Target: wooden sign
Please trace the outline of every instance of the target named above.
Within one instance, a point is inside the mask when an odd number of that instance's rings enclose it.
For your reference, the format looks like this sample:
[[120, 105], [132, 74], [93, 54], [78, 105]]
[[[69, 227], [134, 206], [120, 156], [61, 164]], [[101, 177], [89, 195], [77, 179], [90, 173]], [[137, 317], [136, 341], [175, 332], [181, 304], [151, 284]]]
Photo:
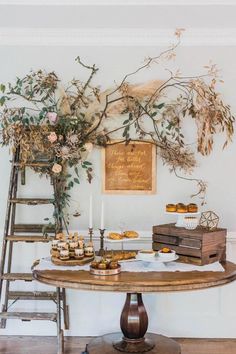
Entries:
[[103, 149], [102, 159], [103, 169], [103, 193], [120, 194], [124, 194], [128, 193], [133, 194], [154, 194], [156, 190], [156, 146], [153, 144], [145, 142], [132, 142], [127, 145], [124, 143], [112, 144]]

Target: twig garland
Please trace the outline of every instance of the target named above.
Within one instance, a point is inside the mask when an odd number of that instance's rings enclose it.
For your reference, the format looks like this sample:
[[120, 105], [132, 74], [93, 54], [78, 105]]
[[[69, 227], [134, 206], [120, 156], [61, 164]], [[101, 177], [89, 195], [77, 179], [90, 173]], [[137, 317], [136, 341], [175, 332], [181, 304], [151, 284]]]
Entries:
[[[176, 30], [177, 43], [154, 57], [147, 58], [143, 64], [131, 73], [125, 75], [119, 84], [114, 88], [101, 92], [99, 88], [92, 86], [92, 81], [98, 70], [95, 65], [90, 66], [83, 63], [79, 57], [75, 58], [79, 65], [90, 72], [86, 83], [74, 78], [66, 88], [62, 87], [58, 76], [53, 72], [48, 73], [42, 70], [34, 71], [22, 78], [17, 78], [14, 84], [0, 85], [1, 127], [1, 144], [11, 146], [13, 150], [20, 146], [22, 164], [46, 156], [50, 163], [50, 167], [37, 169], [38, 172], [60, 180], [60, 188], [54, 193], [57, 204], [55, 218], [61, 218], [67, 226], [65, 210], [70, 204], [70, 191], [73, 186], [80, 183], [80, 176], [79, 165], [86, 172], [88, 181], [91, 182], [93, 173], [92, 164], [86, 159], [94, 146], [104, 146], [117, 143], [111, 141], [115, 138], [128, 144], [137, 141], [149, 141], [157, 146], [159, 154], [163, 161], [176, 176], [182, 179], [197, 182], [198, 190], [194, 196], [198, 195], [205, 203], [206, 183], [199, 179], [182, 176], [178, 172], [191, 173], [196, 165], [195, 153], [191, 144], [186, 143], [182, 127], [184, 120], [190, 117], [196, 125], [197, 129], [196, 145], [197, 151], [203, 155], [209, 155], [213, 149], [214, 137], [217, 133], [223, 133], [225, 137], [224, 147], [231, 141], [234, 131], [234, 118], [228, 105], [224, 103], [220, 95], [216, 90], [216, 85], [222, 81], [218, 76], [218, 72], [215, 64], [211, 64], [205, 67], [206, 73], [196, 76], [181, 76], [180, 72], [174, 73], [167, 69], [169, 76], [165, 81], [155, 80], [142, 84], [131, 85], [127, 80], [143, 70], [156, 65], [162, 65], [176, 56], [175, 51], [180, 42], [180, 37], [183, 29]], [[74, 168], [74, 175], [66, 167]], [[170, 92], [173, 99], [168, 98]]]

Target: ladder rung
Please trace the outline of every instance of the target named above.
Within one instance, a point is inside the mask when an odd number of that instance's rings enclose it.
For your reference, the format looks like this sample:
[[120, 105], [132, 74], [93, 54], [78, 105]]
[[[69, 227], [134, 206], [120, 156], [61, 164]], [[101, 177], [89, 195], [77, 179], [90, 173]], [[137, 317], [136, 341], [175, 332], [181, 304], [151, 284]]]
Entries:
[[37, 242], [41, 242], [46, 243], [52, 240], [54, 238], [52, 237], [36, 236], [32, 236], [22, 235], [18, 236], [12, 235], [14, 236], [8, 236], [5, 238], [7, 241], [20, 242], [30, 242], [28, 243]]
[[0, 278], [4, 280], [15, 281], [17, 280], [30, 281], [34, 280], [32, 273], [6, 273], [1, 276], [0, 277]]
[[57, 296], [56, 292], [49, 292], [43, 291], [45, 292], [40, 291], [32, 292], [14, 291], [10, 291], [8, 296], [9, 300], [56, 300]]
[[40, 320], [46, 320], [55, 321], [57, 320], [57, 316], [56, 313], [47, 313], [41, 312], [43, 313], [33, 312], [30, 313], [26, 312], [1, 312], [0, 314], [0, 318], [5, 319], [19, 319], [23, 321]]
[[55, 225], [39, 224], [15, 224], [14, 227], [14, 232], [23, 233], [23, 232], [30, 233], [41, 233], [43, 232], [43, 228], [47, 228], [44, 230], [48, 233], [52, 233], [55, 232]]
[[52, 164], [48, 162], [44, 162], [37, 161], [33, 162], [25, 163], [22, 165], [23, 164], [19, 162], [15, 162], [14, 165], [14, 166], [33, 167], [50, 167]]
[[37, 198], [39, 199], [31, 198], [16, 198], [8, 200], [12, 203], [21, 204], [31, 205], [46, 204], [52, 204], [54, 201], [54, 199], [49, 199]]

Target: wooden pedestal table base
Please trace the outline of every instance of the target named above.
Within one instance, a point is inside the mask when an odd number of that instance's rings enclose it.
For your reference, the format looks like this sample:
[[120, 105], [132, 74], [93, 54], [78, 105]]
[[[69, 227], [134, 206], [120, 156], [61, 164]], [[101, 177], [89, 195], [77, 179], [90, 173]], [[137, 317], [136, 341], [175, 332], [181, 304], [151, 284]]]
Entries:
[[120, 323], [123, 336], [120, 333], [110, 334], [95, 339], [90, 342], [87, 347], [87, 352], [90, 354], [111, 354], [120, 352], [131, 353], [142, 353], [171, 354], [181, 354], [180, 345], [173, 340], [163, 336], [152, 334], [148, 334], [145, 337], [148, 326], [148, 316], [142, 300], [142, 293], [127, 293], [126, 301], [121, 316]]
[[[117, 354], [122, 353], [113, 347], [114, 343], [116, 343], [121, 337], [121, 333], [114, 333], [112, 334], [108, 334], [94, 339], [88, 344], [86, 353], [91, 354]], [[154, 343], [154, 348], [147, 352], [141, 352], [144, 354], [146, 353], [151, 354], [180, 354], [181, 352], [179, 344], [173, 340], [163, 336], [149, 333], [146, 335], [146, 339], [147, 339]]]

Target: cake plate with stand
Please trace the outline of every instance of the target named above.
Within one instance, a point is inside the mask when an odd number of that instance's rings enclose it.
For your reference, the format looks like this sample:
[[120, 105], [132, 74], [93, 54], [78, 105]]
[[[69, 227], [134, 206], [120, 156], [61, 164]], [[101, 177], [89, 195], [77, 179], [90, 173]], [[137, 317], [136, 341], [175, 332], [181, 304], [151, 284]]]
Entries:
[[191, 212], [193, 213], [189, 212], [185, 213], [171, 212], [166, 212], [166, 214], [171, 215], [177, 216], [177, 221], [175, 225], [177, 227], [185, 227], [185, 217], [199, 217], [201, 213], [199, 212]]

